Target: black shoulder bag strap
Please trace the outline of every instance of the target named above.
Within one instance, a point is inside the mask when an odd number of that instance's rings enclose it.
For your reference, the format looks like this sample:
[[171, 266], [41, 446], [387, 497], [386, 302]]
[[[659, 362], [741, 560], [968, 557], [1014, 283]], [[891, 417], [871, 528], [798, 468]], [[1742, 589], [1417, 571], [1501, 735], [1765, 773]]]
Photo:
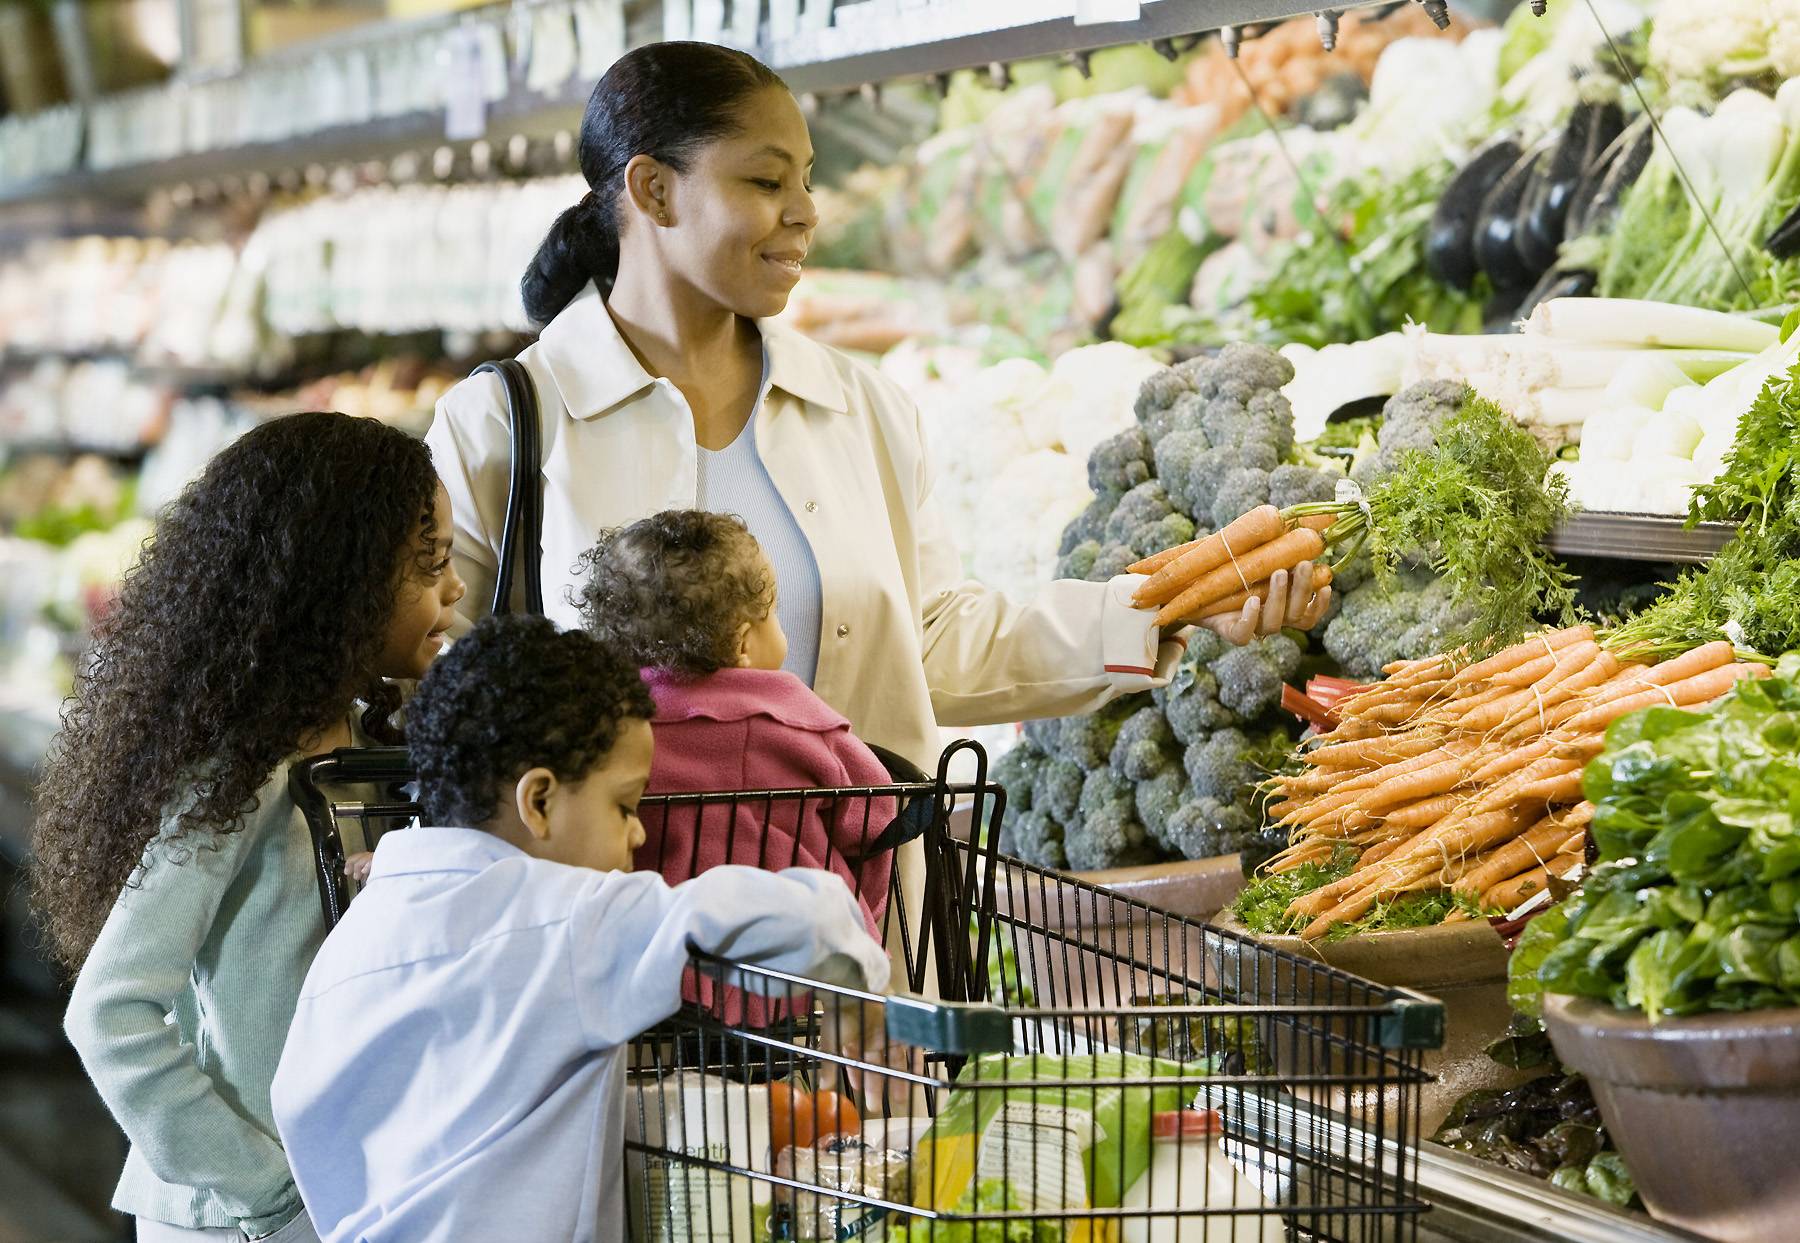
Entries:
[[544, 611], [541, 570], [543, 488], [541, 478], [541, 419], [536, 386], [526, 366], [514, 358], [483, 363], [472, 374], [492, 372], [500, 379], [505, 395], [512, 442], [511, 474], [491, 611], [496, 615], [511, 611], [515, 568], [523, 568], [524, 608], [527, 613], [541, 615]]

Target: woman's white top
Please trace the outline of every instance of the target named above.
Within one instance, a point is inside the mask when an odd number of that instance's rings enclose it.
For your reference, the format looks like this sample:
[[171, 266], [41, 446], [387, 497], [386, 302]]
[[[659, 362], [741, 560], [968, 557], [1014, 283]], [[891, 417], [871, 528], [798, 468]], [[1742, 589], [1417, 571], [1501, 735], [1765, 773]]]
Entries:
[[[1121, 694], [1150, 689], [1172, 666], [1181, 644], [1160, 641], [1152, 614], [1129, 605], [1138, 577], [1048, 583], [1030, 601], [1014, 600], [962, 575], [960, 554], [930, 501], [931, 473], [918, 412], [900, 389], [875, 370], [777, 323], [759, 322], [768, 361], [768, 391], [749, 427], [761, 461], [812, 550], [821, 585], [815, 692], [849, 719], [858, 735], [933, 770], [939, 748], [938, 724], [954, 727], [1086, 712]], [[691, 410], [674, 384], [646, 373], [592, 286], [519, 355], [538, 386], [543, 420], [543, 578], [547, 613], [563, 625], [578, 626], [576, 563], [600, 530], [696, 503], [698, 454]], [[458, 567], [470, 589], [464, 607], [478, 614], [490, 603], [510, 471], [510, 438], [500, 380], [488, 372], [463, 381], [442, 398], [427, 440], [453, 505]]]
[[816, 559], [796, 518], [776, 487], [757, 450], [754, 426], [768, 391], [768, 364], [765, 350], [764, 373], [751, 419], [731, 444], [717, 451], [700, 448], [697, 460], [697, 508], [711, 512], [731, 514], [741, 517], [775, 570], [777, 596], [776, 613], [789, 645], [783, 668], [811, 686], [815, 680], [820, 636], [821, 584]]

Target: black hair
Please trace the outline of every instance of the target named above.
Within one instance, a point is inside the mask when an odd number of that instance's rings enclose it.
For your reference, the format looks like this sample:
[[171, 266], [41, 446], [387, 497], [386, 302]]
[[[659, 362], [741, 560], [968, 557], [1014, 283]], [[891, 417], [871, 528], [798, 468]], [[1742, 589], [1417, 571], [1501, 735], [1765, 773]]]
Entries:
[[420, 779], [422, 808], [427, 824], [478, 829], [491, 822], [513, 784], [531, 768], [546, 767], [564, 782], [578, 783], [592, 773], [610, 753], [627, 721], [651, 719], [654, 706], [637, 668], [582, 631], [563, 631], [541, 616], [499, 615], [484, 619], [434, 662], [409, 706], [407, 732], [410, 755]]
[[34, 897], [60, 964], [78, 970], [120, 893], [171, 813], [176, 817], [166, 835], [204, 845], [217, 835], [241, 830], [263, 784], [303, 738], [348, 712], [359, 694], [398, 705], [391, 687], [375, 692], [374, 668], [401, 593], [432, 572], [437, 476], [424, 443], [377, 421], [331, 413], [304, 413], [271, 420], [227, 446], [158, 518], [156, 532], [96, 629], [91, 655], [66, 706], [35, 797]]
[[756, 554], [761, 550], [740, 517], [694, 510], [670, 510], [602, 534], [580, 564], [587, 577], [579, 599], [585, 623], [592, 634], [637, 664], [697, 677], [736, 663], [741, 625], [761, 621], [775, 604], [775, 583]]
[[524, 308], [533, 322], [545, 324], [569, 304], [589, 281], [597, 281], [603, 295], [610, 291], [619, 264], [619, 199], [623, 191], [625, 166], [637, 155], [646, 155], [679, 171], [686, 171], [691, 155], [701, 147], [739, 132], [739, 104], [760, 90], [784, 85], [772, 70], [744, 52], [709, 43], [676, 41], [644, 45], [625, 54], [605, 72], [586, 104], [578, 146], [579, 167], [591, 190], [580, 203], [564, 211], [551, 227], [520, 282]]

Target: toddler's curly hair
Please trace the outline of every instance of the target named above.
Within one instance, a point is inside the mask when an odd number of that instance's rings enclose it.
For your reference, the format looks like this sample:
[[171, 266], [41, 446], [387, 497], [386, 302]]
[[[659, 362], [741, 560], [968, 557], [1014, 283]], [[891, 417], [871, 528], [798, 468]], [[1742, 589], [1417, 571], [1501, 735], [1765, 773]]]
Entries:
[[665, 669], [689, 676], [703, 676], [736, 663], [739, 627], [762, 620], [775, 605], [775, 582], [758, 556], [759, 545], [739, 517], [693, 510], [669, 510], [621, 528], [606, 530], [581, 562], [586, 579], [579, 601], [587, 630], [625, 658], [641, 666]]

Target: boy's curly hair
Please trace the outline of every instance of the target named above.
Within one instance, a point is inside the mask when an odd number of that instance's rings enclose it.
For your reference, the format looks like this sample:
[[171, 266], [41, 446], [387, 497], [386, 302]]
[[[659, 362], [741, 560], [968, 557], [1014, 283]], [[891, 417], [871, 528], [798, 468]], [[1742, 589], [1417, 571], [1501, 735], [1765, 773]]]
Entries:
[[437, 476], [424, 443], [381, 423], [340, 414], [307, 413], [271, 420], [228, 445], [159, 517], [155, 533], [95, 631], [92, 654], [65, 709], [36, 794], [33, 890], [57, 962], [76, 971], [168, 813], [178, 814], [171, 836], [201, 838], [240, 830], [261, 786], [304, 737], [343, 717], [368, 685], [401, 591], [431, 564]]
[[407, 709], [409, 751], [421, 784], [421, 801], [426, 823], [451, 827], [484, 827], [493, 817], [506, 789], [532, 767], [546, 767], [565, 783], [582, 781], [611, 751], [626, 721], [651, 719], [654, 705], [636, 667], [582, 631], [560, 631], [544, 617], [503, 615], [485, 618], [434, 662]]
[[580, 563], [586, 579], [579, 601], [588, 631], [637, 664], [694, 677], [736, 664], [739, 626], [765, 618], [775, 602], [775, 582], [757, 555], [760, 548], [740, 517], [694, 510], [668, 510], [622, 528], [605, 531]]

